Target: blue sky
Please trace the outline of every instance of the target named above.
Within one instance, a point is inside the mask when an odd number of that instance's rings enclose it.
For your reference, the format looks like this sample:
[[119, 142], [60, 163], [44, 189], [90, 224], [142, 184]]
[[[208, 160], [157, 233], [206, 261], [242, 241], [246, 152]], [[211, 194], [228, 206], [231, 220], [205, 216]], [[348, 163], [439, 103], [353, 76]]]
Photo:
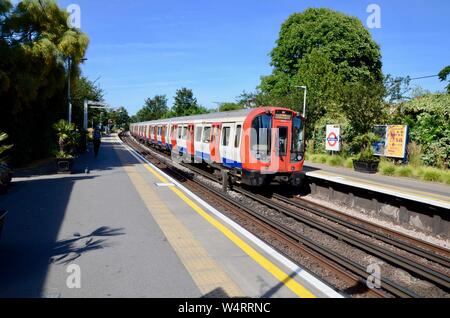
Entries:
[[[375, 40], [381, 45], [384, 72], [399, 76], [417, 77], [436, 74], [445, 66], [450, 64], [449, 17], [450, 1], [436, 0], [421, 1], [417, 0], [349, 0], [343, 1], [325, 0], [161, 0], [58, 0], [59, 4], [64, 7], [74, 2], [81, 7], [81, 28], [90, 36], [90, 45], [87, 55], [88, 60], [82, 67], [83, 73], [92, 80], [97, 80], [105, 91], [107, 102], [115, 106], [125, 106], [132, 115], [141, 107], [145, 98], [160, 94], [167, 94], [170, 105], [176, 89], [183, 87], [191, 88], [201, 104], [209, 108], [215, 107], [217, 102], [233, 101], [243, 90], [252, 91], [259, 83], [260, 76], [271, 73], [269, 53], [275, 44], [281, 24], [291, 13], [300, 12], [309, 7], [327, 7], [358, 17], [365, 23], [368, 16], [366, 9], [369, 4], [376, 3], [381, 7], [381, 29], [370, 29]], [[444, 90], [445, 84], [434, 78], [412, 82], [432, 91]]]

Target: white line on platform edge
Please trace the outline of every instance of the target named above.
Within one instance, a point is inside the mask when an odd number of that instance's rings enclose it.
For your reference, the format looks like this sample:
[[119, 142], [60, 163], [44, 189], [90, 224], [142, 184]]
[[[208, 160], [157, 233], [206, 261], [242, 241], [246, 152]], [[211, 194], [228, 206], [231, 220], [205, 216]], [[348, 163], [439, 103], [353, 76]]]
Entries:
[[213, 207], [196, 195], [182, 185], [173, 178], [162, 171], [130, 147], [124, 143], [118, 138], [119, 141], [138, 161], [147, 163], [153, 168], [197, 202], [217, 217], [229, 225], [268, 254], [293, 272], [316, 288], [325, 295], [331, 298], [345, 298], [332, 288], [305, 270], [294, 263], [248, 231]]

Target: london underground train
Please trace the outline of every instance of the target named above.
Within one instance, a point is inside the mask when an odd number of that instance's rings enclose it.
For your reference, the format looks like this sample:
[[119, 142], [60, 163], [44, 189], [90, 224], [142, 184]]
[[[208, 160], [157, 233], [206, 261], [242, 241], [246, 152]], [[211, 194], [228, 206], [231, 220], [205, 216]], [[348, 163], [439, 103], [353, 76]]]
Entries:
[[213, 113], [130, 124], [130, 132], [134, 138], [145, 144], [171, 152], [172, 158], [182, 156], [184, 160], [194, 163], [201, 163], [226, 172], [231, 177], [231, 181], [253, 186], [260, 186], [275, 182], [299, 185], [303, 176], [302, 172], [304, 160], [304, 118], [292, 110], [278, 107], [261, 107], [250, 109]]

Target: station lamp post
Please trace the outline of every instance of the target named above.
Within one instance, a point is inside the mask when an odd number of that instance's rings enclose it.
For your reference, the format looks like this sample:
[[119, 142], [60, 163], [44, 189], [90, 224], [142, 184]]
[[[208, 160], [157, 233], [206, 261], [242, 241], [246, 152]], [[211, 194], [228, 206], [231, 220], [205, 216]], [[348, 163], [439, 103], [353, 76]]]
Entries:
[[302, 114], [305, 119], [306, 117], [306, 107], [307, 103], [306, 105], [307, 97], [307, 87], [305, 86], [296, 86], [296, 88], [299, 88], [304, 89], [304, 99], [303, 108], [303, 112]]
[[[68, 101], [68, 122], [71, 123], [72, 123], [72, 112], [71, 93], [71, 76], [72, 58], [70, 57], [67, 58], [68, 76], [68, 97], [67, 95]], [[87, 61], [87, 58], [84, 58], [80, 60], [83, 62]]]

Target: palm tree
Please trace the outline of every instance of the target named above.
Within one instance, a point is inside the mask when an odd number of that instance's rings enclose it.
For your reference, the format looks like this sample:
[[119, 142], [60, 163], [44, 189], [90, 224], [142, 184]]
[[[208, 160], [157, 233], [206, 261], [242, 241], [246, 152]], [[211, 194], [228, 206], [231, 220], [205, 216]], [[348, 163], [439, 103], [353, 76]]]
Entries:
[[[12, 145], [0, 145], [0, 163], [4, 161], [6, 159], [1, 155], [4, 153], [11, 148], [12, 148]], [[8, 138], [8, 134], [1, 132], [0, 133], [0, 144]]]
[[73, 148], [76, 144], [79, 137], [79, 134], [74, 124], [70, 123], [65, 120], [61, 120], [56, 123], [53, 127], [57, 134], [59, 148], [59, 152], [55, 155], [60, 158], [67, 158], [71, 157], [71, 153]]

